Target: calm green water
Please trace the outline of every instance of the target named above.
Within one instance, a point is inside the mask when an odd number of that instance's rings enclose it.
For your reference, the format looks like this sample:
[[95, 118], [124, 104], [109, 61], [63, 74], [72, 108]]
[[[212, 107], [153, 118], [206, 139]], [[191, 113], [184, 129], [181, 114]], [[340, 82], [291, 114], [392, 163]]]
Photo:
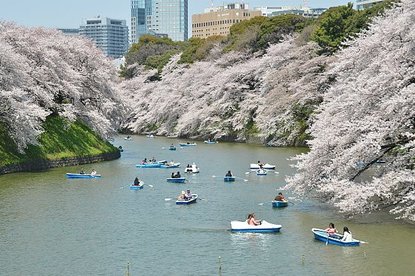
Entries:
[[[120, 138], [115, 141], [115, 145], [122, 145], [125, 150], [120, 160], [78, 167], [61, 168], [39, 173], [24, 173], [0, 176], [0, 275], [124, 275], [130, 262], [130, 275], [219, 275], [219, 265], [223, 275], [413, 275], [415, 271], [415, 227], [399, 223], [384, 214], [377, 214], [364, 219], [348, 221], [330, 211], [328, 207], [309, 200], [298, 201], [284, 209], [273, 209], [270, 203], [278, 188], [284, 184], [284, 176], [294, 173], [287, 158], [301, 152], [300, 149], [281, 149], [239, 144], [226, 144], [206, 145], [199, 143], [197, 147], [178, 148], [176, 152], [166, 150], [171, 143], [178, 144], [179, 140], [158, 138], [133, 137], [133, 141], [126, 141]], [[172, 171], [165, 169], [136, 169], [135, 164], [145, 157], [152, 158], [173, 160], [182, 163], [181, 173], [186, 164], [196, 162], [201, 169], [200, 174], [187, 177], [190, 181], [185, 184], [172, 184], [165, 181]], [[345, 248], [314, 241], [310, 228], [315, 227], [325, 227], [330, 222], [334, 222], [338, 229], [348, 225], [355, 237], [369, 242], [369, 244], [354, 248]], [[244, 220], [248, 212], [255, 212], [257, 217], [283, 226], [280, 234], [237, 234], [229, 232], [230, 220]], [[259, 160], [277, 164], [279, 174], [272, 173], [262, 177], [246, 173], [250, 164]], [[190, 206], [176, 206], [173, 199], [166, 202], [165, 198], [173, 198], [188, 187], [203, 199]], [[65, 172], [78, 172], [81, 168], [88, 170], [95, 169], [103, 175], [103, 179], [80, 180], [64, 178]], [[128, 187], [136, 175], [150, 185], [139, 191], [130, 191]], [[249, 181], [238, 180], [234, 183], [223, 183], [222, 176], [230, 169], [236, 175]]]

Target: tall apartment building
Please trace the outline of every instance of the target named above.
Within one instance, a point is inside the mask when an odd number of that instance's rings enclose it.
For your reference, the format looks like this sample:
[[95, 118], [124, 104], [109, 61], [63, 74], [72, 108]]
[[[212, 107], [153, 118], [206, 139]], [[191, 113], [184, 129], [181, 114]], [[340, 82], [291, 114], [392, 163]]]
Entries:
[[80, 26], [80, 35], [87, 37], [94, 41], [97, 46], [108, 56], [114, 58], [119, 58], [123, 56], [128, 49], [128, 28], [125, 20], [112, 19], [104, 17], [102, 18], [98, 16], [98, 17], [85, 20], [84, 24]]
[[356, 0], [356, 9], [359, 10], [363, 10], [369, 8], [374, 5], [378, 3], [383, 2], [383, 0]]
[[188, 0], [131, 0], [131, 43], [137, 42], [140, 36], [144, 34], [150, 34], [158, 36], [167, 36], [175, 41], [183, 41], [188, 39]]
[[250, 19], [257, 16], [261, 16], [261, 10], [253, 11], [248, 9], [248, 5], [246, 4], [233, 3], [227, 5], [205, 9], [205, 12], [201, 14], [196, 14], [192, 15], [192, 37], [204, 38], [216, 35], [225, 36], [230, 33], [230, 28], [233, 24], [241, 22], [241, 21]]

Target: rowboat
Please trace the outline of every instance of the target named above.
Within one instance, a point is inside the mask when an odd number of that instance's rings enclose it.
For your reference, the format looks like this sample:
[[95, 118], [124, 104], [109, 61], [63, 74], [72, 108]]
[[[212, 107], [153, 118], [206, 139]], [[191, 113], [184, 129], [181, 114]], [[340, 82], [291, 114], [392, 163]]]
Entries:
[[163, 163], [165, 164], [161, 164], [160, 168], [178, 168], [180, 165], [180, 163]]
[[102, 176], [99, 174], [88, 174], [72, 173], [66, 173], [66, 177], [69, 178], [99, 178]]
[[263, 175], [267, 175], [267, 171], [264, 169], [259, 169], [256, 171], [256, 175], [263, 176]]
[[141, 183], [138, 185], [130, 185], [130, 190], [139, 190], [143, 189], [144, 185], [145, 184]]
[[129, 141], [133, 139], [129, 136], [125, 137], [124, 136], [124, 140], [128, 140]]
[[196, 203], [198, 198], [198, 195], [196, 194], [192, 194], [192, 198], [191, 198], [187, 200], [183, 199], [184, 200], [177, 200], [176, 203], [178, 205], [188, 205], [194, 203]]
[[145, 136], [148, 138], [154, 138], [154, 135], [150, 134]]
[[172, 145], [169, 147], [169, 150], [174, 151], [176, 151], [176, 147]]
[[316, 228], [312, 228], [312, 231], [314, 234], [315, 239], [326, 243], [327, 244], [332, 244], [342, 246], [359, 246], [361, 242], [361, 241], [353, 239], [352, 241], [342, 241], [343, 235], [339, 234], [335, 234], [330, 236], [328, 234], [325, 230]]
[[163, 163], [156, 162], [154, 163], [145, 163], [137, 164], [136, 167], [139, 168], [160, 168], [162, 164]]
[[169, 178], [165, 179], [168, 181], [166, 182], [173, 183], [184, 183], [186, 180], [186, 178], [182, 177], [178, 178]]
[[196, 164], [194, 162], [189, 168], [189, 166], [185, 168], [185, 173], [199, 173], [200, 171]]
[[207, 140], [205, 140], [204, 143], [207, 144], [214, 144], [219, 143], [217, 141]]
[[279, 201], [275, 200], [273, 201], [272, 202], [272, 207], [279, 208], [283, 207], [287, 207], [288, 205], [288, 201], [284, 200], [285, 201]]
[[231, 221], [231, 231], [236, 232], [241, 232], [260, 233], [271, 233], [280, 232], [280, 228], [283, 226], [270, 223], [264, 220], [263, 219], [260, 225], [250, 225], [245, 221]]
[[188, 142], [186, 143], [180, 143], [178, 144], [182, 147], [191, 146], [195, 146], [198, 144], [194, 143], [190, 143]]
[[224, 182], [234, 182], [236, 178], [233, 176], [225, 176], [224, 178]]
[[[277, 167], [274, 165], [272, 165], [267, 163], [265, 164], [261, 164], [263, 169], [273, 170]], [[256, 163], [252, 163], [251, 165], [250, 163], [250, 169], [256, 170], [254, 169], [260, 169], [261, 167], [259, 163], [255, 164]]]

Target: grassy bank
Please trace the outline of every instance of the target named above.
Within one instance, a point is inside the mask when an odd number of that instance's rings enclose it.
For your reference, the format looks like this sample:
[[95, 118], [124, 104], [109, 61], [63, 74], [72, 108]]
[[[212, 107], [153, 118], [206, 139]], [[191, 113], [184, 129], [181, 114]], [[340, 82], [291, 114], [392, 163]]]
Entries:
[[40, 159], [55, 160], [64, 158], [77, 157], [96, 155], [104, 153], [117, 152], [116, 148], [112, 146], [109, 142], [105, 141], [97, 135], [88, 127], [80, 121], [76, 121], [72, 123], [58, 116], [49, 116], [43, 125], [45, 132], [39, 137], [39, 145], [30, 145], [23, 154], [17, 151], [17, 146], [8, 134], [7, 128], [4, 124], [0, 123], [0, 167], [8, 165], [24, 163], [36, 159]]

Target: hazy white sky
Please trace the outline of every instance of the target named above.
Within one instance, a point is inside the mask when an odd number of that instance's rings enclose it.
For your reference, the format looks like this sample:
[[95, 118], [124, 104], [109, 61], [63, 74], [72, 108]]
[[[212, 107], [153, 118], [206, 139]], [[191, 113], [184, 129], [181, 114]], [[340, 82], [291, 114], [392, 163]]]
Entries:
[[[40, 26], [56, 28], [78, 28], [84, 19], [99, 15], [117, 19], [126, 19], [129, 26], [130, 16], [130, 0], [13, 0], [0, 0], [0, 21], [12, 21], [20, 25], [29, 26]], [[216, 6], [228, 3], [237, 2], [243, 2], [248, 4], [252, 7], [267, 6], [300, 6], [304, 4], [304, 0], [245, 0], [247, 1], [233, 0], [225, 1], [213, 0], [213, 4]], [[211, 5], [212, 0], [188, 0], [189, 6], [189, 21], [191, 21], [191, 15], [195, 13], [201, 13], [203, 10]], [[349, 0], [309, 0], [307, 1], [309, 7], [326, 7], [342, 5], [355, 1]]]

